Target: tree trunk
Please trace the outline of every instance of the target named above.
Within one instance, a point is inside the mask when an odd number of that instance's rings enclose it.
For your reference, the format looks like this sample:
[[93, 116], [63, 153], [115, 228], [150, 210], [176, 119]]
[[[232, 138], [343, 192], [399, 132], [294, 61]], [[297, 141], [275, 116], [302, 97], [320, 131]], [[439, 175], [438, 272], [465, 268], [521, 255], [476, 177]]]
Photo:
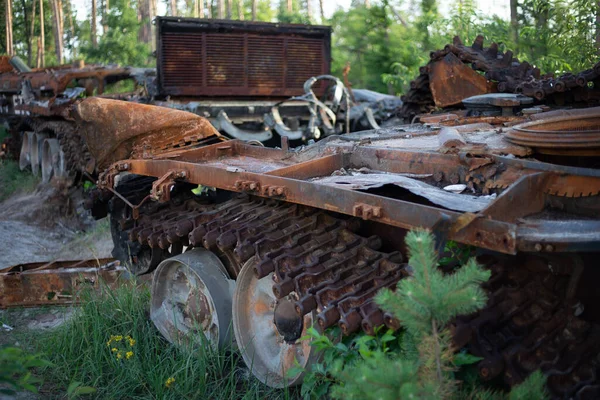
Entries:
[[306, 9], [307, 15], [309, 22], [312, 20], [312, 12], [311, 1], [313, 0], [306, 0]]
[[255, 21], [257, 20], [257, 0], [252, 0], [252, 20]]
[[59, 65], [63, 64], [63, 44], [61, 28], [62, 23], [61, 23], [60, 0], [51, 0], [53, 11], [53, 25], [55, 45], [55, 49], [58, 62]]
[[238, 0], [237, 5], [238, 16], [238, 20], [243, 20], [245, 19], [244, 14], [243, 0]]
[[44, 15], [43, 0], [38, 0], [40, 1], [39, 5], [40, 11], [40, 40], [39, 44], [40, 52], [40, 59], [41, 63], [39, 67], [45, 67], [45, 36]]
[[364, 3], [364, 4], [366, 8], [370, 8], [371, 4], [370, 5], [370, 0], [365, 0]]
[[287, 11], [288, 13], [292, 13], [293, 9], [293, 4], [292, 0], [287, 0]]
[[223, 19], [223, 0], [217, 0], [217, 18], [219, 19]]
[[28, 65], [31, 66], [33, 65], [33, 42], [35, 30], [36, 7], [37, 2], [34, 0], [32, 3], [31, 26], [30, 24], [29, 41], [28, 45], [29, 49], [28, 60]]
[[[67, 10], [69, 25], [69, 29], [71, 33], [71, 38], [75, 38], [75, 33], [73, 20], [73, 16], [71, 0], [66, 0], [66, 4], [65, 5]], [[74, 59], [77, 57], [77, 46], [73, 46], [72, 49], [72, 55]]]
[[[97, 48], [97, 9], [96, 0], [91, 0], [92, 2], [92, 8], [90, 26], [91, 24], [91, 40], [93, 48]], [[44, 0], [40, 0], [40, 2], [42, 1]]]
[[138, 0], [138, 13], [140, 20], [141, 26], [138, 32], [138, 37], [139, 41], [145, 43], [149, 43], [151, 39], [151, 16], [150, 18], [151, 11], [150, 0]]
[[[518, 0], [510, 0], [510, 37], [513, 42], [517, 47], [518, 39]], [[517, 50], [516, 48], [513, 50]]]
[[150, 9], [149, 14], [149, 20], [147, 23], [149, 27], [149, 41], [151, 45], [151, 50], [154, 51], [156, 50], [156, 40], [155, 38], [156, 28], [152, 23], [153, 18], [157, 15], [157, 0], [149, 0], [149, 5]]
[[226, 18], [228, 19], [232, 19], [232, 0], [227, 0], [226, 3]]
[[177, 16], [177, 0], [170, 0], [170, 4], [171, 14], [173, 16]]
[[108, 22], [108, 16], [110, 7], [109, 0], [104, 0], [102, 18], [103, 31], [103, 35], [107, 34], [109, 29]]
[[23, 17], [25, 29], [23, 30], [25, 35], [25, 41], [27, 46], [28, 64], [28, 65], [32, 65], [30, 61], [32, 57], [32, 47], [31, 36], [30, 32], [27, 28], [29, 25], [29, 19], [30, 15], [28, 14], [26, 5], [25, 0], [21, 0], [21, 7], [23, 10]]
[[597, 53], [600, 54], [600, 0], [596, 1], [596, 14], [595, 18], [596, 26], [596, 45]]
[[37, 53], [36, 64], [36, 68], [41, 68], [42, 66], [42, 61], [43, 47], [41, 43], [41, 38], [39, 37], [37, 37]]
[[5, 0], [6, 24], [6, 51], [9, 56], [12, 56], [14, 52], [13, 45], [12, 13], [12, 0]]
[[320, 15], [321, 19], [321, 23], [324, 23], [325, 19], [324, 10], [324, 4], [323, 0], [319, 0]]

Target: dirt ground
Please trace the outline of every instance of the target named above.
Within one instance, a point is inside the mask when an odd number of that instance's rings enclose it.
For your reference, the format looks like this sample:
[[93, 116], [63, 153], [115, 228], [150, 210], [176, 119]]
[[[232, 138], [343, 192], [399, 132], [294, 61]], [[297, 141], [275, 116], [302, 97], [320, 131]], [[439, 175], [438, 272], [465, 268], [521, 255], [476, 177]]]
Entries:
[[[39, 185], [33, 193], [17, 193], [0, 204], [0, 269], [24, 263], [102, 258], [110, 257], [113, 245], [110, 235], [110, 228], [107, 219], [94, 221], [82, 207], [83, 198], [79, 191], [65, 190], [48, 185]], [[14, 308], [0, 311], [0, 345], [27, 347], [31, 337], [40, 332], [58, 327], [70, 318], [75, 310], [71, 307], [39, 307], [37, 308]], [[15, 398], [0, 395], [0, 400], [9, 399], [18, 399], [29, 400], [45, 398], [45, 396], [20, 391]]]
[[77, 191], [60, 190], [49, 185], [40, 185], [33, 193], [15, 194], [0, 204], [0, 249], [0, 268], [26, 263], [47, 261], [88, 259], [109, 257], [112, 250], [112, 241], [110, 235], [110, 229], [107, 219], [94, 221], [83, 207], [83, 196]]

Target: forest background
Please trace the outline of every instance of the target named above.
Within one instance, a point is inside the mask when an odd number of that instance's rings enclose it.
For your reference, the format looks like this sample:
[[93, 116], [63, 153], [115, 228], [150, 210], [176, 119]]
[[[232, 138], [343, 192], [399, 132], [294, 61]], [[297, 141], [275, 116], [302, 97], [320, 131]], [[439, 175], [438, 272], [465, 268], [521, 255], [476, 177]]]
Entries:
[[[353, 0], [347, 9], [338, 8], [328, 19], [324, 12], [324, 0], [16, 0], [4, 0], [5, 6], [0, 11], [0, 49], [2, 53], [19, 55], [32, 67], [45, 67], [83, 59], [87, 63], [115, 64], [140, 67], [152, 67], [156, 64], [152, 54], [155, 45], [152, 21], [159, 11], [165, 15], [328, 25], [333, 26], [332, 49], [332, 73], [340, 77], [344, 68], [350, 66], [349, 80], [355, 88], [366, 88], [397, 95], [406, 91], [411, 80], [418, 75], [418, 67], [427, 63], [430, 51], [443, 48], [456, 34], [468, 45], [481, 33], [488, 44], [495, 41], [503, 51], [512, 50], [520, 60], [525, 60], [537, 66], [545, 73], [576, 72], [590, 67], [597, 61], [600, 47], [600, 0], [506, 0], [510, 10], [510, 18], [502, 18], [477, 8], [473, 0], [447, 0], [442, 4], [436, 0]], [[82, 17], [81, 8], [89, 12]], [[75, 2], [86, 2], [84, 8]]]

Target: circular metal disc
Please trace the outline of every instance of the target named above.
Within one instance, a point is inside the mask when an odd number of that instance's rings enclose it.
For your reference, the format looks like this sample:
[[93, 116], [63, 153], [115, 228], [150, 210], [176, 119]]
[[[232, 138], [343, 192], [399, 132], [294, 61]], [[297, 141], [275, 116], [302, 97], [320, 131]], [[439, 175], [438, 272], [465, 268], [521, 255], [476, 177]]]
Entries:
[[43, 144], [48, 135], [43, 133], [34, 133], [33, 137], [33, 141], [31, 143], [31, 157], [30, 155], [31, 162], [31, 166], [32, 172], [34, 176], [38, 176], [40, 171], [40, 165], [42, 161]]
[[[233, 300], [233, 326], [237, 345], [241, 352], [246, 365], [259, 380], [271, 387], [278, 388], [300, 384], [303, 378], [303, 372], [290, 377], [288, 371], [298, 363], [303, 368], [318, 360], [318, 355], [308, 340], [297, 340], [293, 343], [286, 342], [278, 331], [274, 321], [274, 313], [278, 302], [272, 290], [273, 283], [272, 274], [258, 280], [253, 272], [257, 260], [253, 257], [245, 263], [237, 279]], [[308, 328], [312, 326], [316, 318], [315, 313], [309, 313], [303, 317], [303, 328], [300, 336], [305, 336]]]
[[31, 165], [31, 146], [33, 139], [34, 132], [23, 132], [22, 143], [19, 160], [19, 164], [20, 170], [24, 170], [27, 166]]
[[231, 305], [234, 283], [227, 275], [225, 268], [216, 256], [208, 250], [197, 248], [163, 261], [158, 267], [153, 278], [151, 308], [151, 319], [165, 338], [171, 342], [178, 343], [188, 341], [203, 345], [207, 341], [214, 347], [225, 346], [231, 342]]

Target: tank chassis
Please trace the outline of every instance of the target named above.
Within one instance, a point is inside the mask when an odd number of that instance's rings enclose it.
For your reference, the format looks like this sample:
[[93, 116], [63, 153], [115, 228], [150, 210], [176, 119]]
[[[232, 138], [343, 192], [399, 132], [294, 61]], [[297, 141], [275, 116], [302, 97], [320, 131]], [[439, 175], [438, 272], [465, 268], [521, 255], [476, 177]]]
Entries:
[[[345, 335], [361, 329], [372, 334], [381, 324], [397, 330], [402, 322], [381, 310], [372, 298], [381, 287], [393, 287], [412, 272], [402, 256], [402, 238], [407, 229], [426, 228], [435, 233], [441, 246], [447, 239], [479, 248], [493, 272], [494, 284], [513, 288], [491, 293], [490, 302], [480, 317], [456, 323], [455, 340], [483, 357], [479, 373], [487, 378], [502, 375], [509, 386], [517, 383], [538, 367], [562, 382], [587, 382], [586, 390], [598, 388], [595, 357], [600, 351], [594, 322], [583, 321], [570, 310], [578, 304], [577, 290], [588, 255], [600, 251], [600, 221], [597, 216], [600, 173], [597, 169], [553, 164], [531, 160], [532, 149], [508, 142], [496, 127], [481, 133], [481, 124], [455, 127], [466, 141], [457, 146], [443, 138], [447, 133], [416, 125], [330, 137], [310, 146], [290, 150], [285, 140], [281, 149], [266, 148], [232, 140], [203, 147], [160, 154], [152, 158], [121, 160], [100, 175], [98, 187], [115, 192], [112, 209], [119, 212], [114, 220], [116, 247], [146, 250], [145, 273], [158, 266], [154, 279], [151, 317], [164, 336], [175, 341], [201, 330], [214, 345], [228, 342], [230, 318], [238, 347], [256, 377], [276, 388], [301, 382], [301, 375], [290, 376], [285, 373], [297, 361], [305, 367], [315, 359], [314, 349], [299, 339], [313, 323], [322, 330], [337, 324]], [[513, 341], [480, 345], [488, 339], [480, 320], [499, 308], [503, 313], [494, 329], [513, 329], [516, 316], [521, 317], [516, 335], [525, 343], [564, 340], [555, 325], [551, 335], [541, 335], [534, 327], [551, 320], [565, 329], [576, 320], [589, 328], [579, 330], [577, 354], [581, 356], [571, 369], [556, 373], [560, 360], [549, 363], [535, 353], [526, 365], [516, 354]], [[229, 200], [210, 203], [192, 198], [188, 190], [197, 185], [231, 195]], [[131, 184], [119, 184], [129, 177], [145, 180], [134, 197], [124, 192]], [[564, 283], [551, 290], [529, 284], [528, 279], [547, 282], [550, 276]], [[554, 387], [550, 378], [548, 385], [554, 395], [574, 394], [581, 386]], [[597, 118], [597, 110], [590, 110], [591, 118]], [[498, 366], [498, 354], [506, 359]], [[511, 297], [518, 291], [519, 301]]]

